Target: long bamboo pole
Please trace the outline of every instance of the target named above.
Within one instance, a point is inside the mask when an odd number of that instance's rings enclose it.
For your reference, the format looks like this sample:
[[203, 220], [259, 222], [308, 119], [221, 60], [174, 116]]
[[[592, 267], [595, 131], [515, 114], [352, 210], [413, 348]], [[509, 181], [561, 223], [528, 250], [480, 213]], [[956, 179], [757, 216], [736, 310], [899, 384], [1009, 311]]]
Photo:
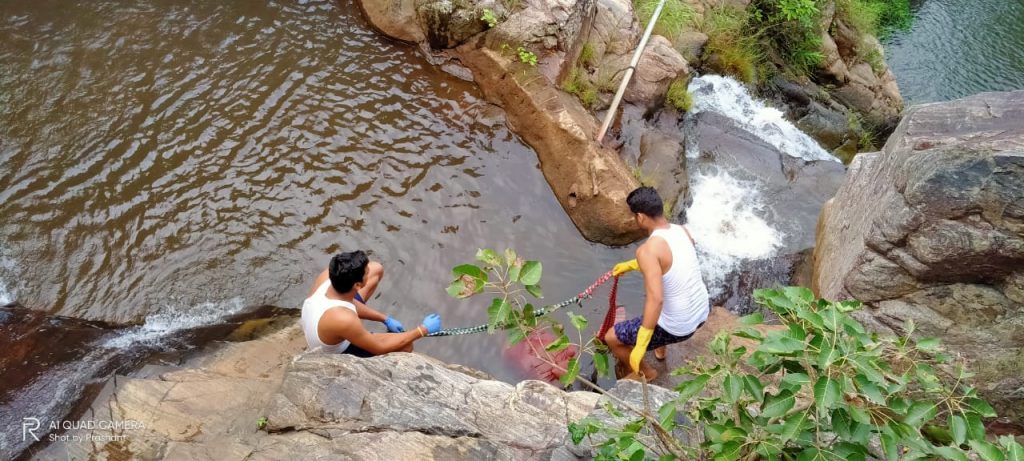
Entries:
[[666, 0], [660, 0], [654, 11], [638, 46], [626, 71], [606, 115], [598, 133], [596, 140], [601, 143], [615, 115], [617, 108], [634, 73], [646, 45], [653, 31], [653, 29], [663, 9]]

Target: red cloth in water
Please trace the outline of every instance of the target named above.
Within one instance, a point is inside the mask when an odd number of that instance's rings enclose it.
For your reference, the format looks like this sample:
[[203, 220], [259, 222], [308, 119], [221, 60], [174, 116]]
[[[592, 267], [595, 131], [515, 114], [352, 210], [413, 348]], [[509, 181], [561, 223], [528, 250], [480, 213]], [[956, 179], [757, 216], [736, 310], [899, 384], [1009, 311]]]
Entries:
[[[541, 330], [531, 334], [526, 340], [507, 348], [504, 352], [505, 360], [525, 376], [534, 379], [545, 380], [551, 382], [557, 381], [564, 373], [561, 369], [554, 368], [548, 361], [544, 348], [557, 338], [550, 330]], [[565, 349], [550, 354], [552, 360], [564, 369], [568, 367], [568, 361], [577, 355], [577, 348], [574, 344]], [[625, 320], [626, 314], [624, 306], [618, 306], [615, 311], [615, 324]], [[543, 359], [539, 358], [534, 352], [534, 348], [538, 351]]]
[[[505, 360], [527, 377], [552, 382], [557, 381], [564, 373], [563, 369], [568, 368], [568, 361], [577, 355], [577, 347], [572, 345], [558, 352], [548, 353], [544, 351], [545, 347], [557, 338], [550, 330], [542, 330], [530, 334], [525, 340], [506, 349], [504, 353]], [[561, 369], [553, 367], [548, 361], [554, 361]], [[539, 353], [540, 357], [534, 353], [534, 349]]]

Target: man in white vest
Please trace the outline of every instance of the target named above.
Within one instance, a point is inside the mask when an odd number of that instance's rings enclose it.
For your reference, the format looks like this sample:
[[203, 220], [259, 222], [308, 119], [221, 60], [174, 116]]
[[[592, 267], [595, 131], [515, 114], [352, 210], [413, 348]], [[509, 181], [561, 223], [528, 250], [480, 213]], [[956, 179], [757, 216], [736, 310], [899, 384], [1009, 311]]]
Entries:
[[646, 351], [687, 340], [706, 320], [710, 311], [709, 296], [700, 271], [692, 238], [683, 226], [672, 224], [663, 216], [664, 204], [656, 190], [650, 187], [641, 187], [631, 192], [627, 198], [627, 203], [639, 226], [650, 236], [636, 251], [636, 259], [617, 264], [612, 271], [616, 276], [635, 270], [641, 271], [644, 279], [645, 298], [642, 316], [618, 323], [605, 334], [604, 340], [619, 363], [628, 363], [632, 372], [626, 379], [639, 379], [641, 373], [647, 380], [653, 380], [658, 373], [642, 360]]
[[[365, 304], [375, 291], [383, 276], [383, 266], [378, 263], [369, 261], [365, 253], [359, 250], [335, 255], [331, 260], [328, 267], [315, 279], [308, 298], [304, 302], [301, 315], [302, 328], [310, 351], [350, 354], [360, 357], [368, 357], [398, 351], [411, 352], [414, 341], [441, 330], [441, 317], [436, 314], [429, 314], [414, 330], [405, 331], [401, 323], [392, 317], [381, 313]], [[388, 333], [371, 333], [364, 326], [361, 320], [379, 321], [385, 325]]]

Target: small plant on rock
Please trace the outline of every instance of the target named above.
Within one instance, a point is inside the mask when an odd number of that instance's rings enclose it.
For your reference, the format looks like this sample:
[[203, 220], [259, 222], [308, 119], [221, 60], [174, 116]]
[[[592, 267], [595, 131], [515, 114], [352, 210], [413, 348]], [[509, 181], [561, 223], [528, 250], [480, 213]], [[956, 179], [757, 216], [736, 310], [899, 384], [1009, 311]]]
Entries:
[[520, 62], [524, 63], [531, 67], [535, 67], [538, 62], [537, 56], [533, 52], [528, 50], [521, 46], [519, 46], [517, 51]]
[[493, 10], [489, 9], [484, 9], [482, 15], [480, 19], [485, 22], [488, 26], [488, 28], [492, 28], [496, 27], [498, 23], [498, 19]]
[[580, 53], [579, 62], [584, 66], [589, 68], [593, 68], [596, 64], [595, 59], [595, 53], [593, 45], [589, 41], [583, 45]]
[[688, 91], [686, 78], [680, 78], [673, 81], [670, 85], [666, 94], [666, 103], [671, 106], [682, 112], [688, 112], [692, 107], [693, 102], [691, 93]]
[[268, 420], [266, 416], [262, 416], [257, 419], [256, 424], [258, 429], [260, 430], [264, 429], [267, 425], [268, 424]]
[[586, 74], [580, 67], [574, 67], [569, 76], [562, 85], [563, 90], [578, 97], [582, 104], [589, 109], [595, 108], [598, 102], [598, 95], [596, 90], [587, 78]]

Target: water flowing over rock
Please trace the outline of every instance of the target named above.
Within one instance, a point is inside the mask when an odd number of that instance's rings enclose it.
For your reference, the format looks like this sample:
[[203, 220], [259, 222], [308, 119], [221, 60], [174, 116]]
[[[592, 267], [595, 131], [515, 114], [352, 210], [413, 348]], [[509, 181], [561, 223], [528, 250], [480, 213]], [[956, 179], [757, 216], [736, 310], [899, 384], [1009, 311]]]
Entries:
[[750, 308], [746, 295], [750, 287], [742, 281], [751, 278], [745, 271], [756, 271], [762, 273], [756, 279], [766, 283], [791, 284], [794, 271], [802, 259], [796, 255], [815, 245], [813, 229], [822, 206], [842, 184], [845, 168], [815, 142], [783, 118], [781, 112], [753, 99], [736, 80], [718, 76], [703, 76], [692, 81], [690, 87], [695, 96], [695, 104], [686, 120], [688, 169], [690, 176], [692, 202], [685, 215], [694, 234], [705, 280], [714, 301], [742, 311]]
[[818, 245], [815, 251], [813, 285], [820, 296], [833, 299], [856, 298], [871, 306], [861, 313], [862, 320], [879, 330], [901, 333], [906, 320], [914, 320], [921, 335], [940, 337], [951, 350], [965, 354], [979, 373], [979, 384], [989, 397], [1019, 417], [1024, 414], [1024, 379], [1020, 372], [1024, 359], [1024, 299], [1021, 289], [1024, 276], [1024, 91], [1008, 93], [986, 93], [952, 102], [913, 106], [881, 152], [857, 157], [842, 188], [822, 211], [818, 227]]

